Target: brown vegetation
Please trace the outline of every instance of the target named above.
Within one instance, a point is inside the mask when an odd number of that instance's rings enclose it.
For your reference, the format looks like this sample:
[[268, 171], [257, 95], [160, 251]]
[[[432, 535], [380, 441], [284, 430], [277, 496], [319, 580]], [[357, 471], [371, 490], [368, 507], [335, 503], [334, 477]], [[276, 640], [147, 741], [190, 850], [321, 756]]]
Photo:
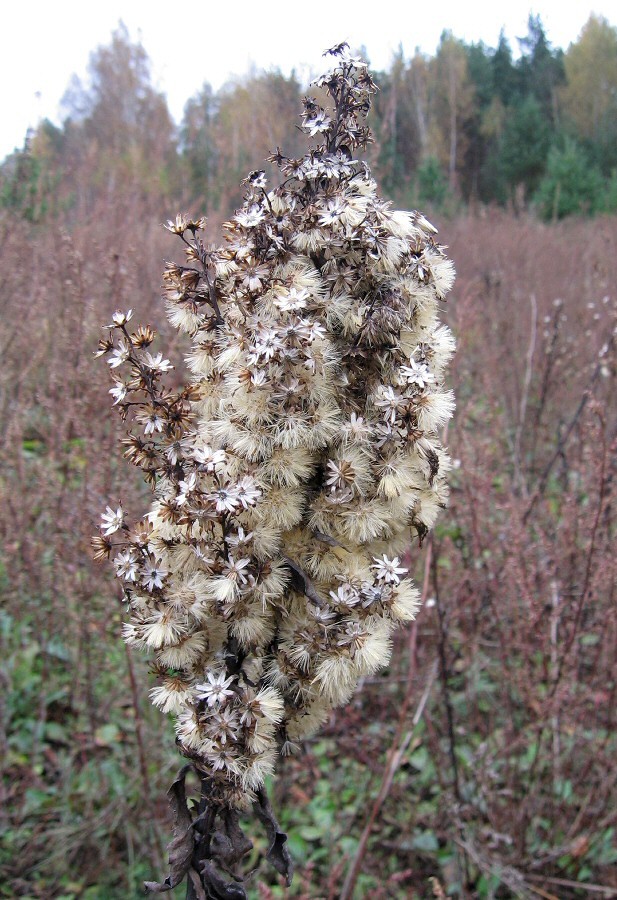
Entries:
[[[337, 897], [384, 770], [384, 749], [405, 745], [393, 762], [358, 869], [357, 897], [430, 896], [429, 877], [466, 896], [607, 896], [616, 891], [615, 693], [617, 632], [615, 596], [615, 328], [617, 268], [617, 220], [607, 219], [550, 226], [490, 213], [445, 223], [440, 230], [459, 271], [448, 315], [460, 342], [452, 379], [459, 405], [447, 442], [460, 467], [454, 472], [452, 500], [429, 549], [409, 551], [427, 600], [411, 642], [402, 637], [388, 674], [367, 683], [347, 710], [334, 714], [323, 736], [282, 769], [276, 789], [290, 835], [300, 866], [298, 881], [288, 892], [261, 884], [259, 896]], [[146, 701], [148, 677], [143, 661], [123, 651], [120, 639], [121, 608], [110, 574], [90, 561], [89, 542], [104, 504], [127, 492], [127, 471], [118, 457], [116, 429], [108, 412], [107, 375], [92, 359], [101, 328], [115, 308], [133, 306], [140, 321], [165, 322], [156, 285], [169, 240], [157, 224], [168, 210], [134, 196], [98, 204], [74, 233], [4, 219], [0, 224], [0, 290], [2, 298], [0, 400], [2, 639], [3, 846], [0, 896], [128, 897], [160, 859], [160, 835], [168, 831], [163, 793], [176, 762], [172, 735]], [[161, 347], [181, 361], [182, 347], [170, 345], [163, 325]], [[135, 481], [131, 503], [142, 509], [145, 489]], [[402, 703], [410, 718], [397, 721]], [[410, 715], [423, 702], [415, 726]]]

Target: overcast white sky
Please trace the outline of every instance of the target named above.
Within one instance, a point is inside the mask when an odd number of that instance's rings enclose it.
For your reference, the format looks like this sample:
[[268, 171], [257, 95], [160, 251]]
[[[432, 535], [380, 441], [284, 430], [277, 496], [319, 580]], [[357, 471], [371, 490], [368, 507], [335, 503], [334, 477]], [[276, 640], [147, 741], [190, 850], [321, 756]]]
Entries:
[[253, 64], [259, 68], [280, 67], [287, 75], [293, 67], [301, 78], [322, 71], [321, 51], [344, 39], [354, 48], [365, 46], [372, 66], [379, 69], [387, 67], [400, 44], [408, 58], [417, 46], [433, 55], [443, 29], [450, 29], [456, 37], [495, 46], [502, 25], [516, 53], [516, 38], [525, 34], [529, 12], [540, 15], [550, 42], [565, 49], [577, 37], [592, 11], [603, 16], [617, 26], [617, 0], [535, 0], [442, 0], [434, 3], [387, 0], [327, 0], [275, 2], [268, 0], [234, 0], [164, 3], [159, 0], [101, 0], [97, 3], [71, 0], [14, 0], [6, 4], [0, 19], [3, 35], [0, 63], [0, 159], [22, 144], [27, 130], [45, 116], [58, 122], [58, 107], [73, 72], [84, 78], [91, 50], [107, 42], [120, 19], [125, 22], [133, 40], [140, 39], [152, 62], [153, 83], [166, 94], [173, 117], [179, 122], [185, 102], [207, 81], [216, 89], [233, 75], [244, 75]]

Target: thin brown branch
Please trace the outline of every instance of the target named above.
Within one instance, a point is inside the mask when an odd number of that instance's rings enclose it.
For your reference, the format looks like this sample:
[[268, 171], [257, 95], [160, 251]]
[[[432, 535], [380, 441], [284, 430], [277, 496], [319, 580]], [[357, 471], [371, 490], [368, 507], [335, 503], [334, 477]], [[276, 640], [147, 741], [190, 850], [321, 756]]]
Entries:
[[[389, 793], [394, 776], [401, 763], [404, 754], [413, 736], [415, 729], [421, 718], [437, 673], [437, 660], [433, 663], [423, 693], [412, 720], [412, 727], [403, 737], [407, 715], [413, 694], [416, 669], [415, 657], [417, 634], [417, 621], [410, 628], [408, 643], [408, 669], [405, 691], [397, 723], [396, 733], [388, 752], [380, 788], [362, 832], [356, 853], [350, 865], [339, 900], [351, 900], [366, 852], [373, 825]], [[432, 535], [428, 539], [424, 570], [422, 598], [424, 603], [428, 591], [433, 545]]]

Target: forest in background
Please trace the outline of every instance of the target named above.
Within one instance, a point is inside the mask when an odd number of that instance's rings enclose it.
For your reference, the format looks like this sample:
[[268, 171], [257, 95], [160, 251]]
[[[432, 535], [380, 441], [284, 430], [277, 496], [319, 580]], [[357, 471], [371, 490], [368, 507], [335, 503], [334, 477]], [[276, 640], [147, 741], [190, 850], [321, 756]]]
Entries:
[[[533, 209], [546, 221], [570, 215], [617, 211], [617, 29], [603, 17], [592, 15], [578, 38], [566, 51], [552, 46], [539, 17], [529, 17], [527, 35], [519, 39], [516, 55], [502, 32], [496, 49], [481, 43], [465, 43], [445, 30], [433, 58], [419, 52], [407, 60], [400, 51], [387, 71], [374, 73], [379, 90], [371, 117], [374, 140], [369, 160], [384, 191], [403, 207], [431, 206], [451, 215], [464, 205], [494, 204], [518, 211]], [[121, 23], [108, 45], [93, 51], [85, 83], [74, 75], [63, 101], [64, 122], [60, 128], [45, 119], [27, 138], [23, 149], [10, 156], [0, 168], [0, 205], [35, 222], [60, 215], [73, 222], [90, 209], [95, 197], [129, 189], [153, 198], [180, 201], [220, 222], [241, 202], [240, 181], [252, 167], [280, 145], [288, 155], [301, 152], [302, 136], [295, 126], [305, 85], [274, 70], [245, 76], [214, 91], [207, 83], [187, 101], [180, 126], [173, 123], [165, 98], [152, 87], [149, 60], [142, 46], [133, 42]]]
[[[286, 888], [261, 865], [251, 888], [251, 900], [336, 900], [352, 864], [359, 868], [355, 896], [383, 900], [437, 897], [559, 899], [617, 896], [617, 692], [616, 421], [617, 216], [607, 214], [615, 175], [616, 31], [596, 18], [566, 53], [552, 49], [536, 21], [516, 61], [507, 48], [467, 47], [446, 34], [435, 59], [401, 60], [378, 77], [381, 88], [369, 120], [376, 136], [369, 160], [388, 198], [431, 211], [457, 268], [457, 281], [444, 313], [460, 344], [449, 377], [458, 405], [446, 439], [455, 462], [450, 506], [423, 547], [411, 546], [408, 559], [425, 602], [416, 624], [398, 636], [389, 668], [366, 682], [347, 707], [336, 711], [320, 733], [280, 767], [271, 790], [298, 869], [293, 886]], [[0, 218], [0, 627], [0, 897], [49, 900], [111, 900], [142, 896], [142, 879], [163, 875], [170, 826], [165, 792], [179, 766], [172, 723], [151, 706], [149, 661], [121, 643], [124, 610], [111, 568], [93, 563], [90, 542], [106, 504], [122, 500], [130, 516], [147, 507], [149, 492], [120, 456], [125, 427], [112, 416], [108, 368], [92, 356], [114, 309], [135, 307], [135, 319], [158, 327], [157, 345], [177, 366], [168, 386], [181, 382], [186, 346], [166, 321], [159, 289], [163, 260], [173, 255], [173, 241], [159, 224], [179, 211], [208, 214], [211, 241], [243, 193], [239, 181], [278, 145], [300, 154], [299, 84], [276, 73], [255, 75], [215, 93], [206, 88], [189, 102], [179, 132], [150, 81], [148, 59], [122, 29], [92, 55], [91, 82], [71, 85], [62, 128], [43, 123], [2, 167]], [[522, 108], [550, 104], [552, 116], [543, 115], [542, 168], [515, 168], [532, 158], [503, 135], [537, 136]], [[498, 101], [492, 74], [502, 58], [514, 91]], [[497, 130], [485, 135], [490, 109], [501, 110]], [[251, 855], [257, 867], [268, 849], [264, 839]], [[589, 172], [598, 193], [582, 193]]]

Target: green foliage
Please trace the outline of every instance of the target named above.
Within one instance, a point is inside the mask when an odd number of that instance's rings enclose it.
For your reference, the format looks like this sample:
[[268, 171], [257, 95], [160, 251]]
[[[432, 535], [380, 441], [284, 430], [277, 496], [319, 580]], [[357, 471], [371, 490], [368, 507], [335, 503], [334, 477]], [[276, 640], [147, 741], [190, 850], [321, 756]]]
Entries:
[[523, 187], [526, 198], [533, 194], [543, 174], [550, 143], [550, 133], [549, 126], [539, 102], [533, 95], [528, 95], [520, 104], [508, 110], [505, 127], [501, 139], [498, 156], [498, 167], [512, 195], [519, 186]]
[[601, 208], [603, 194], [604, 181], [598, 168], [592, 164], [583, 149], [571, 139], [566, 138], [562, 147], [553, 146], [549, 152], [545, 174], [540, 183], [535, 198], [535, 202], [542, 218], [546, 220], [559, 219], [575, 214], [593, 214]]
[[38, 218], [39, 212], [37, 201], [39, 180], [41, 173], [41, 167], [39, 162], [31, 157], [28, 152], [14, 154], [12, 160], [3, 166], [3, 177], [0, 189], [0, 205], [14, 213], [19, 212], [27, 221], [32, 222]]
[[[7, 749], [2, 768], [9, 803], [8, 824], [0, 838], [0, 897], [13, 898], [18, 884], [30, 884], [33, 897], [91, 898], [105, 900], [120, 896], [140, 896], [140, 881], [150, 873], [144, 862], [148, 855], [147, 841], [156, 846], [158, 839], [153, 823], [139, 822], [144, 807], [143, 788], [134, 763], [135, 722], [122, 705], [108, 706], [108, 700], [118, 687], [118, 675], [125, 668], [123, 648], [115, 641], [106, 648], [106, 664], [87, 698], [88, 706], [81, 702], [75, 676], [77, 647], [67, 645], [59, 636], [44, 638], [28, 615], [16, 620], [4, 612], [0, 617], [0, 632], [6, 682], [4, 690], [4, 725]], [[101, 718], [95, 710], [105, 710]]]
[[[617, 166], [617, 29], [602, 17], [591, 15], [581, 34], [565, 53], [551, 44], [539, 17], [530, 16], [517, 60], [503, 32], [494, 48], [478, 43], [467, 44], [445, 31], [433, 59], [418, 52], [406, 60], [401, 48], [387, 71], [373, 73], [380, 90], [371, 123], [376, 143], [371, 163], [378, 180], [394, 198], [424, 197], [446, 215], [452, 215], [462, 200], [529, 208], [547, 169], [549, 148], [561, 145], [562, 132], [568, 134], [608, 179]], [[64, 98], [65, 121], [61, 129], [44, 121], [32, 136], [28, 150], [9, 157], [0, 168], [0, 205], [35, 223], [70, 206], [90, 206], [101, 197], [135, 191], [156, 200], [184, 195], [194, 207], [221, 222], [242, 200], [237, 185], [254, 158], [264, 158], [279, 145], [298, 157], [303, 153], [301, 135], [292, 127], [302, 89], [293, 73], [289, 78], [276, 71], [239, 78], [215, 91], [207, 84], [187, 101], [181, 126], [175, 128], [163, 97], [152, 85], [149, 60], [143, 48], [121, 24], [108, 47], [100, 47], [91, 55], [88, 85], [74, 78]], [[593, 210], [584, 204], [561, 204], [559, 216]], [[446, 176], [449, 194], [436, 174], [437, 162]], [[608, 199], [600, 208], [612, 213], [615, 203]]]
[[425, 159], [418, 168], [416, 177], [417, 183], [418, 204], [423, 207], [432, 206], [441, 209], [448, 195], [449, 190], [446, 176], [437, 158], [432, 156]]
[[[51, 154], [55, 149], [49, 137], [58, 131], [49, 123], [43, 123], [38, 134], [28, 140], [23, 150], [15, 152], [5, 163], [0, 170], [0, 209], [4, 208], [14, 215], [18, 215], [28, 222], [35, 223], [43, 221], [54, 206], [54, 194], [59, 178], [52, 165]], [[43, 146], [49, 141], [50, 153], [43, 151]]]
[[513, 62], [511, 48], [502, 29], [499, 38], [498, 45], [493, 54], [489, 56], [491, 63], [493, 90], [493, 96], [497, 97], [505, 107], [515, 102], [520, 92], [520, 76]]
[[555, 127], [557, 122], [556, 111], [556, 90], [565, 81], [563, 51], [559, 50], [553, 51], [548, 40], [539, 16], [530, 15], [528, 21], [528, 35], [519, 41], [522, 53], [518, 68], [522, 92], [523, 96], [532, 96], [536, 99], [544, 117]]
[[214, 139], [214, 123], [217, 112], [218, 102], [210, 85], [204, 84], [203, 89], [186, 103], [181, 130], [181, 148], [192, 193], [202, 199], [204, 211], [209, 212], [210, 207], [218, 205], [220, 187], [215, 176], [217, 162], [217, 150]]
[[606, 184], [606, 186], [600, 205], [600, 211], [612, 214], [617, 213], [617, 169], [612, 172]]

